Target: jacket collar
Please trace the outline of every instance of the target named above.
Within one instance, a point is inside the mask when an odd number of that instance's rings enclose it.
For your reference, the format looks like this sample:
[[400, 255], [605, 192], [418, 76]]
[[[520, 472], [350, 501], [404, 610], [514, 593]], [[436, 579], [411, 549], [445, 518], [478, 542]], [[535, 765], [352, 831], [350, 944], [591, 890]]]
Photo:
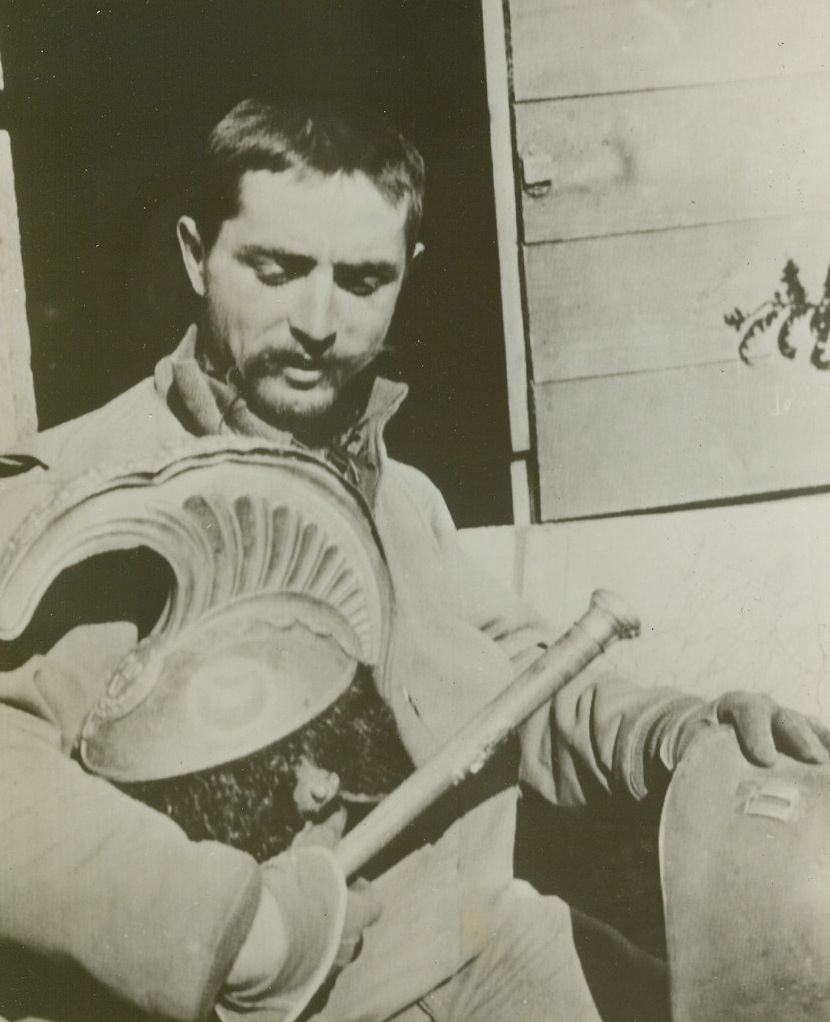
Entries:
[[197, 356], [197, 328], [192, 324], [174, 352], [160, 361], [156, 367], [154, 378], [156, 389], [186, 429], [196, 435], [217, 435], [228, 433], [257, 436], [309, 450], [323, 457], [348, 481], [359, 488], [370, 505], [374, 507], [382, 460], [385, 455], [382, 431], [408, 394], [408, 386], [379, 377], [374, 379], [362, 412], [358, 410], [352, 423], [323, 448], [310, 448], [296, 439], [290, 432], [278, 429], [263, 421], [250, 410], [242, 397], [232, 385], [211, 373]]

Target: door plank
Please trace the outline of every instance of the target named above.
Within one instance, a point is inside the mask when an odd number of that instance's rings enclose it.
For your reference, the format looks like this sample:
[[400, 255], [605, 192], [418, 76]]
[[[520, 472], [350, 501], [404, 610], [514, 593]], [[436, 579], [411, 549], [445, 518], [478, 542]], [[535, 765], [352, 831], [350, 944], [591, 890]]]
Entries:
[[779, 360], [752, 367], [734, 362], [649, 373], [540, 384], [534, 386], [542, 520], [549, 520], [684, 504], [827, 485], [830, 476], [830, 374]]
[[[786, 218], [742, 222], [526, 247], [524, 251], [532, 372], [536, 382], [681, 367], [735, 358], [740, 337], [722, 321], [725, 313], [738, 306], [748, 313], [780, 287], [780, 276], [788, 257], [796, 261], [809, 296], [818, 298], [830, 263], [830, 213], [807, 218]], [[775, 334], [764, 335], [755, 349], [760, 353], [775, 350]]]
[[830, 5], [823, 0], [734, 0], [716, 5], [667, 0], [564, 3], [511, 0], [510, 7], [514, 97], [519, 101], [691, 85], [825, 70], [830, 49]]
[[527, 156], [549, 157], [550, 188], [533, 197], [525, 185], [522, 210], [526, 242], [552, 241], [782, 215], [803, 214], [830, 206], [830, 75], [824, 74], [519, 105], [515, 107], [518, 153], [524, 162]]

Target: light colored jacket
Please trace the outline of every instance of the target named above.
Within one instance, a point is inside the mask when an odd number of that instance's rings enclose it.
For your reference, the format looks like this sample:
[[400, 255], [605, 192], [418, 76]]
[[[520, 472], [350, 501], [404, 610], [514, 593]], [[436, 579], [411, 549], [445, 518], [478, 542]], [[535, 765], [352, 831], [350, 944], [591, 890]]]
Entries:
[[[209, 1011], [250, 926], [261, 889], [256, 864], [247, 854], [210, 842], [190, 842], [172, 822], [83, 771], [70, 755], [80, 728], [115, 665], [136, 642], [136, 627], [124, 621], [75, 627], [50, 649], [0, 676], [0, 940], [73, 963], [113, 993], [153, 1015], [196, 1020]], [[403, 741], [417, 765], [426, 760], [550, 641], [557, 632], [464, 555], [440, 492], [421, 473], [388, 457], [380, 442], [381, 468], [374, 514], [397, 596], [392, 655], [382, 694], [393, 708]], [[436, 840], [404, 859], [378, 880], [385, 913], [367, 933], [364, 952], [346, 972], [361, 980], [366, 1019], [387, 1017], [450, 976], [486, 944], [489, 907], [511, 893], [516, 787], [511, 786], [467, 809], [459, 794], [455, 822]], [[578, 806], [613, 793], [632, 799], [644, 796], [644, 752], [651, 725], [679, 705], [676, 692], [637, 688], [620, 679], [587, 670], [522, 730], [521, 777], [555, 803]], [[97, 411], [35, 437], [22, 448], [45, 464], [5, 483], [0, 494], [0, 542], [57, 483], [98, 465], [135, 463], [183, 440], [188, 432], [169, 408], [163, 371]]]

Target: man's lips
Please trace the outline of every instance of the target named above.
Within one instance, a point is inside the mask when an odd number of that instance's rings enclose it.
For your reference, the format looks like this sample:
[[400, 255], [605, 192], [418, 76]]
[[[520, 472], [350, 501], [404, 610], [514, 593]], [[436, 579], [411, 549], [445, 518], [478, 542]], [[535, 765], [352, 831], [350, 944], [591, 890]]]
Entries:
[[281, 377], [294, 386], [301, 388], [310, 388], [319, 383], [327, 372], [331, 361], [308, 358], [301, 354], [268, 352], [263, 352], [247, 362], [243, 375], [249, 380], [273, 377]]
[[318, 363], [308, 363], [306, 364], [286, 364], [282, 369], [282, 376], [293, 385], [302, 388], [311, 388], [320, 382], [324, 374], [324, 368]]

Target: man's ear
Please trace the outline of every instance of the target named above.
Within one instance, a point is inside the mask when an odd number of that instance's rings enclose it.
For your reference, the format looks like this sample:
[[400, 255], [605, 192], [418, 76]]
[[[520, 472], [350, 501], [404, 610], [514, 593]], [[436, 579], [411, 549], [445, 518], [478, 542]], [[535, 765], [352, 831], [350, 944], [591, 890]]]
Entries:
[[417, 260], [418, 262], [424, 251], [424, 246], [421, 242], [417, 242], [415, 246], [406, 268], [408, 274]]
[[199, 297], [204, 297], [206, 291], [205, 278], [205, 252], [196, 223], [190, 216], [181, 216], [177, 223], [177, 235], [184, 265], [194, 291]]

